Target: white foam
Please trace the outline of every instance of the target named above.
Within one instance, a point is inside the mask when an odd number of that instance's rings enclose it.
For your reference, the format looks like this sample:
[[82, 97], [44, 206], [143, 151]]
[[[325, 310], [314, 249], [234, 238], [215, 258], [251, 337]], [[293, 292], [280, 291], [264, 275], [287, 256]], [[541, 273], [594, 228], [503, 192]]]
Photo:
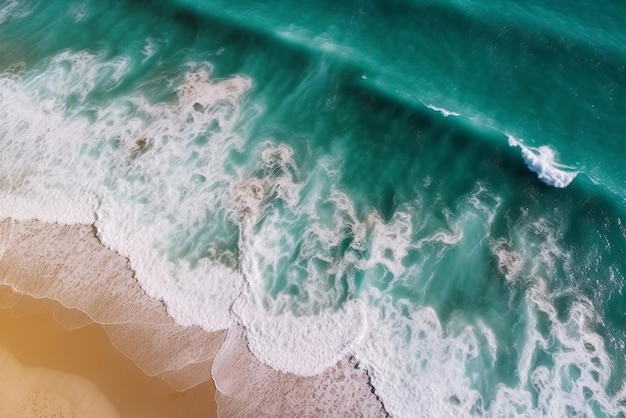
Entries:
[[415, 244], [415, 247], [418, 248], [422, 247], [425, 243], [439, 242], [446, 245], [454, 245], [460, 242], [463, 237], [463, 230], [457, 227], [454, 231], [449, 231], [442, 229], [439, 230], [432, 235], [421, 239]]
[[[291, 311], [300, 315], [309, 315], [328, 307], [336, 307], [342, 292], [340, 279], [347, 266], [345, 260], [350, 258], [349, 253], [343, 258], [334, 251], [345, 237], [346, 228], [353, 231], [359, 230], [354, 221], [353, 214], [345, 213], [341, 198], [336, 202], [330, 198], [336, 205], [331, 210], [319, 208], [326, 202], [327, 190], [320, 190], [329, 184], [320, 178], [328, 174], [326, 165], [322, 166], [302, 180], [300, 171], [292, 159], [293, 152], [285, 146], [278, 146], [267, 143], [260, 147], [258, 155], [258, 165], [250, 169], [258, 176], [246, 179], [235, 188], [231, 217], [242, 223], [243, 236], [239, 242], [249, 267], [248, 282], [259, 298], [265, 297], [267, 291], [275, 286], [288, 289], [296, 289], [299, 296], [290, 298], [283, 292], [270, 301], [263, 302], [270, 305], [273, 312]], [[307, 225], [299, 235], [284, 232], [303, 228], [303, 224]], [[302, 188], [306, 186], [309, 190], [306, 196], [302, 196]], [[278, 284], [283, 278], [287, 283]]]
[[298, 168], [294, 161], [294, 154], [292, 149], [285, 145], [275, 145], [271, 143], [263, 144], [260, 152], [260, 156], [262, 164], [262, 169], [270, 173], [271, 184], [270, 191], [274, 197], [283, 200], [292, 210], [299, 201], [302, 185], [297, 183], [300, 173]]
[[350, 352], [354, 346], [362, 338], [365, 328], [365, 322], [362, 303], [355, 300], [345, 303], [339, 311], [335, 312], [328, 310], [309, 316], [297, 317], [289, 312], [269, 316], [251, 295], [245, 295], [236, 300], [233, 310], [245, 326], [249, 349], [259, 360], [277, 370], [302, 376], [314, 376], [333, 366]]
[[505, 276], [507, 280], [512, 280], [516, 278], [522, 270], [524, 265], [524, 261], [521, 255], [511, 249], [511, 244], [504, 240], [498, 240], [491, 246], [492, 254], [496, 257], [498, 264], [497, 266], [499, 271]]
[[83, 223], [94, 222], [93, 212], [96, 203], [92, 194], [79, 185], [82, 178], [78, 177], [73, 188], [60, 187], [60, 180], [67, 176], [67, 168], [78, 155], [80, 143], [74, 140], [87, 133], [87, 122], [79, 120], [67, 122], [62, 113], [61, 105], [50, 99], [38, 101], [29, 95], [21, 84], [9, 75], [0, 77], [0, 117], [3, 121], [0, 131], [0, 136], [3, 140], [3, 151], [0, 157], [0, 215], [4, 217], [10, 216], [20, 219], [36, 218], [51, 221], [74, 223]]
[[[356, 356], [368, 370], [377, 394], [383, 400], [386, 410], [393, 416], [403, 417], [422, 416], [437, 416], [450, 417], [475, 415], [498, 416], [568, 416], [572, 414], [595, 416], [598, 409], [602, 415], [613, 416], [626, 412], [624, 389], [613, 395], [607, 395], [607, 388], [611, 374], [611, 362], [601, 337], [590, 329], [594, 314], [590, 303], [584, 300], [574, 303], [569, 317], [564, 321], [558, 319], [553, 300], [542, 281], [538, 281], [527, 293], [525, 300], [527, 319], [523, 345], [517, 367], [518, 383], [514, 386], [496, 385], [493, 402], [486, 406], [481, 394], [475, 390], [475, 380], [481, 378], [470, 365], [482, 353], [489, 357], [491, 367], [495, 367], [498, 344], [493, 331], [481, 320], [474, 326], [458, 323], [453, 319], [444, 331], [433, 309], [424, 308], [402, 313], [402, 305], [393, 307], [383, 294], [370, 293], [374, 300], [367, 310], [369, 329], [356, 348]], [[549, 321], [548, 332], [540, 331], [538, 313], [545, 314]], [[537, 359], [547, 354], [550, 358], [550, 368], [536, 363]], [[371, 306], [378, 303], [378, 309]], [[531, 392], [536, 390], [537, 398]]]
[[[354, 323], [353, 319], [336, 316], [337, 324], [322, 307], [334, 306], [333, 294], [337, 287], [325, 287], [330, 277], [345, 277], [349, 295], [359, 294], [353, 276], [355, 271], [374, 271], [380, 265], [399, 282], [415, 279], [416, 269], [403, 265], [409, 250], [418, 250], [430, 242], [442, 243], [446, 246], [457, 245], [463, 237], [464, 220], [454, 222], [451, 212], [444, 214], [453, 232], [442, 229], [436, 230], [417, 245], [412, 245], [415, 221], [419, 214], [414, 208], [398, 211], [386, 222], [374, 211], [360, 220], [348, 195], [334, 190], [330, 191], [322, 186], [328, 179], [316, 182], [317, 173], [308, 179], [307, 192], [293, 213], [277, 214], [261, 203], [258, 213], [244, 230], [244, 272], [256, 297], [238, 300], [234, 308], [245, 325], [251, 351], [264, 362], [278, 369], [302, 374], [315, 371], [302, 364], [310, 359], [328, 366], [334, 358], [333, 352], [324, 352], [313, 346], [318, 334], [332, 330], [335, 340], [328, 342], [337, 357], [343, 353], [338, 348], [345, 345], [369, 371], [377, 393], [393, 416], [433, 415], [454, 416], [464, 413], [479, 404], [479, 395], [470, 386], [470, 379], [465, 376], [466, 362], [478, 356], [478, 334], [487, 342], [486, 353], [494, 363], [497, 345], [494, 333], [483, 324], [476, 328], [467, 327], [454, 336], [446, 336], [433, 310], [424, 307], [410, 317], [403, 317], [402, 307], [395, 307], [389, 296], [382, 293], [367, 297], [367, 329], [363, 339], [344, 328], [345, 323]], [[477, 221], [485, 217], [490, 223], [499, 204], [498, 198], [488, 199], [484, 191], [478, 190], [468, 198], [468, 207], [475, 209]], [[289, 284], [297, 286], [298, 295], [290, 297], [281, 294], [275, 298], [265, 297], [268, 291], [265, 280], [270, 280], [275, 273], [286, 276]], [[298, 242], [290, 242], [289, 226], [297, 221], [303, 207], [309, 223]], [[303, 272], [299, 280], [290, 281], [290, 271], [279, 270], [288, 259], [295, 273]], [[336, 249], [348, 235], [352, 239], [343, 253], [337, 255]], [[316, 268], [311, 259], [323, 261], [324, 269]], [[295, 244], [301, 245], [298, 252], [292, 257]], [[335, 171], [322, 169], [323, 173], [332, 176]], [[415, 306], [406, 305], [408, 312], [414, 312]], [[300, 299], [305, 300], [302, 309], [298, 308]], [[424, 387], [434, 388], [425, 393]], [[366, 259], [358, 254], [367, 253]], [[282, 345], [290, 349], [280, 350]]]
[[209, 81], [210, 69], [206, 67], [193, 72], [190, 72], [185, 75], [184, 82], [177, 90], [180, 105], [184, 109], [190, 111], [187, 108], [199, 105], [205, 109], [215, 105], [218, 101], [227, 101], [232, 103], [236, 103], [251, 85], [250, 80], [240, 76], [217, 82], [213, 82]]
[[373, 417], [384, 416], [385, 412], [379, 400], [372, 395], [368, 377], [364, 370], [348, 359], [343, 359], [331, 368], [316, 376], [304, 377], [277, 371], [258, 361], [248, 350], [243, 330], [238, 327], [233, 327], [215, 360], [213, 371], [218, 392], [216, 397], [219, 405], [218, 414], [222, 416], [291, 417], [335, 416], [350, 417]]
[[130, 60], [125, 57], [117, 57], [107, 60], [102, 56], [83, 51], [76, 52], [68, 51], [63, 51], [52, 58], [45, 70], [28, 78], [28, 89], [37, 91], [40, 96], [54, 100], [61, 109], [65, 108], [67, 99], [71, 98], [83, 101], [95, 88], [107, 90], [116, 87], [129, 70]]
[[456, 112], [450, 111], [444, 108], [438, 107], [434, 105], [430, 104], [426, 104], [425, 106], [430, 109], [441, 114], [445, 117], [454, 116], [460, 116], [460, 114]]
[[479, 355], [478, 342], [476, 338], [481, 331], [467, 327], [457, 335], [446, 335], [434, 311], [430, 308], [421, 308], [414, 310], [408, 316], [401, 314], [401, 307], [395, 308], [387, 301], [379, 299], [384, 296], [372, 294], [377, 300], [372, 302], [384, 308], [380, 309], [372, 308], [368, 309], [368, 321], [370, 327], [362, 343], [356, 349], [357, 358], [368, 369], [377, 394], [383, 401], [385, 408], [391, 416], [403, 417], [424, 416], [451, 417], [468, 415], [472, 409], [480, 408], [480, 394], [471, 387], [471, 379], [465, 376], [467, 362]]
[[502, 202], [502, 198], [496, 194], [488, 191], [486, 187], [481, 183], [479, 181], [472, 192], [468, 202], [474, 209], [485, 216], [485, 230], [489, 232], [498, 212]]
[[[317, 298], [314, 287], [319, 286], [322, 278], [307, 264], [311, 261], [306, 250], [293, 262], [295, 266], [302, 265], [305, 272], [310, 272], [310, 279], [300, 285], [300, 289], [308, 295], [307, 310], [296, 315], [297, 301], [284, 294], [275, 299], [266, 296], [266, 282], [272, 280], [277, 273], [290, 276], [289, 272], [282, 272], [281, 267], [285, 257], [289, 257], [295, 246], [283, 232], [299, 216], [277, 215], [273, 208], [257, 206], [264, 200], [262, 195], [268, 193], [284, 201], [289, 209], [294, 210], [301, 185], [294, 182], [298, 170], [293, 166], [291, 150], [283, 146], [275, 147], [266, 145], [261, 148], [260, 157], [261, 165], [268, 176], [256, 180], [257, 188], [245, 201], [244, 212], [248, 211], [242, 220], [242, 232], [240, 237], [241, 269], [247, 281], [249, 291], [242, 293], [233, 306], [233, 311], [245, 329], [249, 348], [259, 360], [278, 370], [303, 376], [313, 376], [331, 367], [348, 354], [355, 343], [359, 341], [365, 329], [365, 324], [362, 303], [357, 300], [347, 301], [336, 311], [332, 311], [333, 304]], [[319, 235], [305, 233], [303, 246], [316, 244]], [[262, 210], [264, 218], [262, 224], [255, 226]], [[292, 285], [297, 285], [300, 280], [294, 280]], [[317, 272], [325, 275], [331, 272]], [[255, 204], [255, 210], [249, 210]]]
[[[446, 246], [455, 246], [463, 243], [463, 239], [466, 235], [475, 239], [482, 236], [488, 236], [501, 204], [501, 198], [488, 190], [484, 185], [478, 182], [470, 194], [459, 198], [459, 206], [453, 211], [447, 208], [442, 209], [440, 213], [435, 215], [427, 212], [425, 217], [416, 217], [411, 221], [419, 223], [414, 229], [424, 232], [418, 234], [421, 238], [411, 243], [410, 248], [421, 251], [427, 244], [440, 243]], [[443, 226], [433, 230], [435, 225], [441, 224], [441, 218], [445, 221]]]
[[[524, 280], [523, 306], [525, 310], [525, 328], [517, 368], [519, 383], [513, 387], [499, 386], [489, 414], [496, 416], [597, 416], [597, 410], [601, 415], [614, 416], [626, 412], [623, 394], [608, 395], [608, 385], [611, 374], [611, 361], [605, 348], [603, 338], [594, 331], [594, 325], [599, 319], [590, 302], [578, 294], [576, 289], [561, 288], [555, 285], [558, 276], [576, 274], [571, 254], [562, 247], [563, 225], [554, 224], [543, 218], [533, 219], [526, 213], [510, 227], [511, 234], [510, 238], [497, 240], [491, 246], [502, 272], [509, 281], [512, 292], [520, 291], [515, 282]], [[554, 299], [567, 293], [574, 298], [567, 318], [561, 319]], [[547, 356], [549, 367], [537, 360]], [[537, 394], [530, 394], [529, 387]]]
[[521, 151], [523, 160], [527, 166], [532, 172], [536, 173], [538, 178], [546, 184], [559, 188], [567, 187], [571, 183], [578, 173], [571, 167], [558, 163], [556, 159], [556, 151], [548, 146], [541, 146], [537, 148], [532, 147], [528, 147], [512, 136], [508, 136], [509, 145], [513, 147], [519, 147]]
[[264, 205], [268, 203], [268, 199], [280, 199], [293, 211], [300, 198], [302, 184], [298, 183], [299, 172], [293, 160], [293, 151], [285, 145], [277, 145], [271, 142], [266, 142], [261, 145], [258, 153], [259, 157], [259, 177], [247, 177], [235, 183], [231, 189], [228, 207], [229, 213], [233, 220], [240, 222], [247, 221], [256, 225], [264, 211]]
[[144, 63], [154, 56], [155, 52], [156, 53], [159, 46], [159, 42], [157, 39], [153, 38], [148, 38], [145, 42], [143, 47], [142, 54], [144, 57], [142, 61], [142, 63]]
[[[618, 394], [611, 396], [607, 394], [607, 387], [611, 372], [611, 362], [605, 349], [603, 339], [589, 328], [594, 316], [591, 304], [583, 300], [574, 304], [569, 317], [564, 321], [559, 320], [555, 309], [543, 283], [539, 283], [529, 290], [527, 296], [527, 313], [529, 321], [524, 344], [518, 367], [520, 382], [517, 388], [500, 387], [493, 406], [490, 412], [495, 416], [509, 415], [542, 416], [595, 416], [598, 409], [602, 415], [613, 416], [626, 412], [623, 395]], [[553, 365], [548, 368], [542, 365], [535, 365], [534, 360], [539, 351], [547, 351], [550, 355]], [[550, 334], [544, 335], [538, 329], [538, 312], [546, 315], [550, 324]], [[538, 394], [535, 401], [527, 390], [527, 386], [531, 386]]]
[[366, 270], [373, 267], [378, 264], [384, 266], [392, 273], [394, 277], [400, 277], [405, 269], [402, 262], [411, 246], [411, 240], [413, 232], [413, 226], [411, 220], [411, 215], [407, 212], [400, 211], [395, 213], [393, 218], [385, 224], [377, 213], [372, 213], [368, 215], [364, 225], [370, 233], [369, 248], [369, 257], [365, 260], [356, 264], [361, 269]]
[[[141, 182], [119, 181], [112, 197], [103, 200], [98, 210], [98, 229], [103, 241], [123, 254], [129, 255], [133, 268], [137, 271], [143, 286], [152, 296], [164, 299], [171, 314], [182, 324], [198, 324], [209, 330], [224, 329], [231, 324], [228, 311], [243, 282], [240, 274], [234, 270], [236, 259], [230, 267], [203, 258], [192, 268], [183, 261], [170, 262], [164, 254], [168, 249], [166, 245], [182, 231], [192, 231], [209, 223], [217, 228], [226, 221], [217, 215], [225, 200], [227, 189], [215, 186], [232, 182], [222, 169], [229, 150], [238, 145], [240, 139], [232, 133], [232, 128], [238, 117], [238, 101], [250, 82], [242, 78], [215, 83], [209, 82], [207, 72], [203, 69], [188, 75], [179, 91], [179, 103], [173, 106], [140, 104], [152, 121], [149, 125], [140, 120], [130, 133], [123, 136], [131, 154], [137, 154], [133, 162], [134, 170], [143, 177]], [[190, 146], [190, 141], [202, 134], [207, 125], [215, 120], [220, 130], [202, 147]], [[139, 151], [134, 143], [135, 138], [144, 138], [145, 145]], [[134, 202], [134, 196], [144, 196], [149, 201]], [[185, 162], [191, 158], [198, 159], [194, 165]], [[216, 258], [233, 256], [224, 252]], [[149, 152], [149, 158], [143, 158], [143, 152]], [[121, 178], [129, 175], [121, 171]]]

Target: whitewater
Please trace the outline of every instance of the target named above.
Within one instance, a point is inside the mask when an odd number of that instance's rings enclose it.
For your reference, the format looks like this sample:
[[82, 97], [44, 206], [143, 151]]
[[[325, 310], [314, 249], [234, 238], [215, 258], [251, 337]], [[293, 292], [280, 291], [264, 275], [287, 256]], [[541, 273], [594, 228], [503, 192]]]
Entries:
[[[29, 1], [3, 0], [0, 9], [0, 254], [33, 254], [53, 264], [54, 276], [4, 274], [0, 281], [18, 293], [55, 300], [106, 326], [115, 344], [149, 375], [158, 375], [180, 391], [214, 378], [220, 416], [626, 416], [626, 301], [623, 292], [626, 269], [626, 176], [623, 167], [626, 103], [626, 11], [608, 2], [592, 6], [511, 1], [496, 5], [451, 1], [356, 1], [320, 3], [182, 0], [164, 2]], [[84, 319], [67, 318], [69, 328]]]

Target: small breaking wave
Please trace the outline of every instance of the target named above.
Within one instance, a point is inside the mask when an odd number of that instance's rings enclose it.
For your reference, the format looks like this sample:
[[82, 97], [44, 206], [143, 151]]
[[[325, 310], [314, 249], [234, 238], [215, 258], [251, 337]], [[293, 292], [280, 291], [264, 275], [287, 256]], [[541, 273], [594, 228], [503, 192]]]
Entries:
[[445, 109], [445, 108], [440, 107], [430, 104], [425, 104], [426, 107], [432, 110], [441, 114], [445, 117], [454, 116], [461, 116], [459, 113]]
[[533, 172], [537, 174], [538, 179], [548, 185], [559, 188], [565, 188], [571, 183], [578, 173], [578, 171], [573, 171], [572, 167], [558, 163], [556, 160], [556, 151], [552, 148], [548, 146], [532, 147], [528, 147], [524, 145], [517, 139], [509, 135], [508, 140], [510, 146], [520, 148], [526, 166]]

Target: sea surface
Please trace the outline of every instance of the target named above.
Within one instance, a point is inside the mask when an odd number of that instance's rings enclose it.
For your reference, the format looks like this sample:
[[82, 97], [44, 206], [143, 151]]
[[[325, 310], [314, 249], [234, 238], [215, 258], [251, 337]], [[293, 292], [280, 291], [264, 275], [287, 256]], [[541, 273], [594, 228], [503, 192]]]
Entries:
[[317, 375], [346, 357], [366, 373], [387, 414], [394, 417], [449, 416], [626, 416], [626, 162], [626, 4], [612, 0], [514, 0], [507, 1], [449, 0], [153, 0], [0, 0], [0, 216], [65, 223], [92, 223], [101, 242], [128, 258], [140, 284], [150, 296], [162, 300], [175, 321], [213, 331], [241, 327], [254, 357], [274, 369], [303, 376]]

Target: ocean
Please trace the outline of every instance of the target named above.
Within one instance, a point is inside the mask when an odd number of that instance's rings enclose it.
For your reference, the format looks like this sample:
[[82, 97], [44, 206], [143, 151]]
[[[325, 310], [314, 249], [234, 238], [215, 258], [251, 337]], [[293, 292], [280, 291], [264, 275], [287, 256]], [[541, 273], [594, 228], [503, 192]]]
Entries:
[[[214, 358], [213, 369], [222, 416], [340, 416], [424, 417], [429, 416], [626, 416], [626, 299], [624, 291], [626, 263], [626, 5], [611, 0], [517, 0], [493, 2], [462, 0], [229, 1], [221, 0], [0, 0], [0, 217], [92, 226], [100, 243], [127, 258], [135, 279], [147, 295], [162, 302], [176, 323], [229, 334]], [[231, 367], [245, 358], [258, 363], [243, 380]], [[323, 385], [289, 385], [290, 377], [320, 378]], [[63, 300], [62, 290], [48, 297]]]

